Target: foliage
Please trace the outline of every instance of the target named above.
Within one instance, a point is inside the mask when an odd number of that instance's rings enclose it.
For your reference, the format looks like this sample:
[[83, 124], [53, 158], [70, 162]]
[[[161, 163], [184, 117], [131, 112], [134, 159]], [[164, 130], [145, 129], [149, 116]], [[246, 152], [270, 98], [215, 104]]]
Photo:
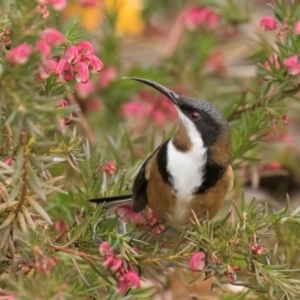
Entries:
[[[123, 17], [131, 13], [129, 8], [103, 8], [103, 19], [99, 30], [83, 32], [74, 18], [66, 20], [64, 12], [58, 11], [54, 1], [40, 1], [30, 0], [14, 0], [10, 5], [0, 4], [0, 194], [0, 299], [83, 299], [120, 298], [125, 293], [129, 299], [152, 298], [157, 291], [148, 278], [153, 278], [165, 286], [167, 281], [160, 274], [178, 276], [173, 267], [183, 268], [189, 274], [191, 256], [198, 252], [205, 252], [205, 265], [193, 281], [204, 275], [212, 280], [211, 291], [227, 289], [225, 284], [247, 287], [239, 296], [250, 295], [254, 299], [298, 299], [300, 295], [299, 260], [300, 243], [298, 237], [300, 209], [291, 205], [287, 195], [285, 207], [274, 210], [268, 201], [264, 204], [246, 200], [241, 190], [246, 181], [242, 174], [254, 165], [269, 163], [273, 157], [271, 152], [263, 155], [259, 152], [272, 134], [282, 131], [289, 118], [285, 113], [289, 104], [299, 93], [298, 77], [300, 70], [298, 63], [300, 24], [298, 20], [300, 7], [295, 0], [290, 6], [283, 0], [270, 7], [276, 17], [274, 30], [266, 33], [258, 28], [259, 20], [254, 20], [247, 1], [222, 1], [216, 0], [192, 1], [188, 7], [184, 1], [145, 1], [144, 11], [135, 8], [133, 20], [143, 20], [144, 33], [140, 34], [140, 30], [126, 32]], [[171, 88], [179, 93], [205, 99], [216, 104], [226, 115], [231, 129], [233, 153], [232, 162], [236, 176], [236, 187], [225, 206], [230, 209], [215, 220], [201, 223], [195, 218], [191, 227], [181, 232], [167, 228], [159, 234], [147, 230], [150, 211], [143, 213], [144, 221], [127, 224], [125, 233], [119, 231], [118, 218], [101, 206], [93, 206], [87, 198], [130, 193], [133, 180], [142, 162], [155, 147], [174, 133], [173, 112], [164, 98], [136, 83], [120, 79], [125, 75], [152, 79]], [[241, 55], [235, 48], [249, 41], [243, 26], [252, 31], [251, 19], [255, 26], [255, 38], [246, 52]], [[104, 241], [108, 242], [116, 263], [120, 259], [122, 267], [114, 269], [109, 256], [100, 253], [99, 246]], [[122, 277], [130, 273], [131, 277], [125, 280], [134, 287], [140, 278], [148, 283], [139, 288], [121, 292]], [[198, 5], [208, 19], [195, 18], [193, 5]], [[55, 67], [45, 75], [43, 65], [50, 60]], [[51, 35], [53, 42], [44, 37], [48, 28], [56, 29]], [[92, 41], [94, 53], [83, 54], [90, 49], [86, 41]], [[222, 294], [222, 299], [233, 299], [238, 294]], [[267, 21], [261, 20], [261, 27], [271, 26]], [[40, 41], [47, 42], [41, 50], [37, 45]], [[69, 59], [67, 67], [61, 66], [64, 59]], [[19, 56], [12, 56], [21, 44]], [[135, 104], [136, 111], [130, 110], [128, 104]], [[85, 48], [78, 54], [82, 40]]]

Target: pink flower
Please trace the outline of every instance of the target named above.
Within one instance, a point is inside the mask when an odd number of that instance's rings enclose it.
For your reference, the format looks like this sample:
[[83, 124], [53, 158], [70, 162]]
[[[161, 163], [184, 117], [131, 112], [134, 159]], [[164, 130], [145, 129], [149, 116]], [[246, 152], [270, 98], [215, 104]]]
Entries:
[[129, 287], [129, 283], [128, 282], [123, 280], [124, 281], [117, 282], [116, 286], [117, 290], [117, 291], [119, 294], [123, 294], [127, 292], [125, 291], [127, 291]]
[[57, 65], [54, 72], [55, 76], [59, 78], [61, 80], [69, 81], [73, 79], [74, 75], [74, 72], [72, 67], [65, 58], [62, 58]]
[[135, 289], [139, 288], [140, 286], [140, 278], [137, 272], [133, 270], [128, 270], [128, 271], [125, 275], [125, 282], [126, 280], [129, 284], [129, 287]]
[[88, 65], [88, 69], [92, 72], [100, 72], [103, 68], [104, 67], [102, 62], [97, 56], [93, 55], [86, 55], [88, 56], [84, 56], [82, 60]]
[[110, 256], [102, 263], [104, 264], [102, 264], [105, 269], [109, 269], [113, 264], [115, 260], [116, 259], [112, 256]]
[[204, 252], [198, 251], [193, 254], [190, 260], [190, 268], [193, 272], [197, 272], [203, 270], [203, 269], [205, 265], [205, 256]]
[[225, 60], [225, 56], [223, 51], [221, 50], [220, 50], [213, 53], [208, 56], [205, 62], [205, 65], [211, 69], [211, 70], [217, 74], [221, 74], [225, 72], [226, 71]]
[[182, 20], [187, 28], [193, 30], [197, 28], [199, 26], [204, 26], [208, 28], [208, 29], [212, 29], [216, 28], [219, 22], [219, 16], [213, 12], [213, 11], [206, 7], [199, 6], [195, 6], [190, 8], [182, 14]]
[[112, 270], [110, 271], [116, 272], [120, 270], [123, 266], [123, 262], [121, 258], [116, 258], [118, 259], [115, 259], [110, 268]]
[[99, 78], [98, 82], [100, 87], [102, 88], [106, 88], [110, 83], [116, 79], [116, 70], [117, 70], [115, 66], [109, 66], [104, 69], [99, 76]]
[[65, 41], [63, 34], [57, 30], [53, 28], [48, 28], [46, 29], [45, 29], [42, 35], [42, 39], [46, 41], [50, 46], [58, 46], [64, 43], [64, 39]]
[[75, 88], [76, 93], [77, 93], [80, 98], [85, 99], [95, 91], [95, 87], [94, 83], [90, 80], [89, 80], [85, 83], [76, 83]]
[[276, 19], [271, 16], [266, 16], [262, 18], [260, 22], [260, 26], [263, 30], [267, 31], [268, 30], [273, 30], [277, 29], [277, 23]]
[[77, 82], [81, 82], [84, 83], [88, 82], [89, 78], [89, 71], [88, 67], [84, 62], [80, 61], [75, 69], [75, 78]]
[[300, 67], [298, 63], [298, 56], [297, 55], [284, 59], [283, 65], [284, 63], [284, 65], [288, 70], [291, 75], [298, 75], [300, 72]]
[[96, 7], [97, 5], [97, 0], [79, 0], [79, 2], [82, 6], [87, 7]]
[[62, 220], [59, 220], [55, 222], [54, 226], [57, 231], [63, 234], [67, 232], [68, 228], [66, 223]]
[[37, 4], [37, 9], [41, 14], [41, 19], [46, 19], [49, 15], [50, 14], [48, 10], [46, 5], [42, 4], [38, 5]]
[[53, 9], [60, 11], [64, 9], [65, 8], [67, 4], [67, 0], [47, 0], [48, 3], [52, 5]]
[[132, 205], [127, 204], [124, 205], [120, 205], [115, 208], [115, 214], [119, 216], [123, 221], [127, 223], [131, 223], [133, 221], [137, 223], [140, 223], [142, 220], [142, 213], [140, 212], [137, 213], [133, 211]]
[[12, 157], [7, 157], [9, 158], [6, 158], [4, 162], [8, 165], [11, 166], [13, 160]]
[[102, 242], [99, 247], [99, 250], [102, 256], [111, 256], [115, 255], [115, 251], [111, 249], [111, 248], [108, 242], [104, 241], [106, 242]]
[[52, 73], [56, 68], [57, 66], [57, 62], [53, 60], [46, 60], [40, 65], [38, 71], [39, 69], [39, 74], [42, 79], [45, 79], [50, 77]]
[[51, 56], [51, 48], [47, 42], [42, 40], [38, 40], [36, 44], [36, 49], [40, 52], [43, 59], [48, 58]]
[[116, 168], [116, 164], [113, 162], [108, 162], [104, 164], [101, 168], [102, 172], [106, 172], [110, 175], [112, 176], [115, 172]]
[[20, 65], [25, 64], [28, 60], [32, 52], [32, 48], [26, 43], [22, 43], [22, 44], [16, 47], [11, 50], [8, 56], [8, 61], [12, 64], [16, 65]]
[[94, 54], [94, 50], [92, 44], [86, 41], [83, 41], [79, 42], [77, 46], [78, 50], [81, 55], [90, 55]]
[[63, 107], [65, 107], [69, 105], [67, 101], [64, 99], [62, 99], [58, 101], [57, 105]]
[[281, 169], [281, 163], [278, 161], [274, 161], [270, 163], [266, 168], [267, 170], [272, 171], [278, 170]]
[[269, 57], [267, 61], [264, 62], [264, 65], [266, 69], [271, 70], [271, 68], [270, 64], [274, 66], [276, 69], [280, 69], [280, 65], [278, 60], [278, 56], [275, 54], [273, 54], [273, 55]]
[[300, 21], [297, 21], [294, 29], [294, 33], [298, 35], [300, 34]]
[[64, 59], [65, 57], [69, 63], [72, 64], [76, 64], [80, 59], [80, 58], [77, 47], [75, 46], [70, 46], [66, 51], [64, 55]]

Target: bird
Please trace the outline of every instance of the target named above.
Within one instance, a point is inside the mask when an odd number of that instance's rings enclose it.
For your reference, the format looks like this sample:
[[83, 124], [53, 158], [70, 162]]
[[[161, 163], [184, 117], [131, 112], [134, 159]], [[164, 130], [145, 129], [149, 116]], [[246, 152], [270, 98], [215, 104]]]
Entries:
[[90, 202], [111, 204], [132, 201], [133, 212], [141, 212], [148, 206], [155, 212], [157, 217], [160, 221], [176, 228], [184, 228], [192, 224], [195, 215], [200, 222], [214, 218], [221, 208], [227, 192], [232, 189], [234, 181], [234, 175], [231, 165], [231, 138], [229, 126], [226, 118], [222, 112], [214, 105], [199, 99], [180, 96], [162, 85], [150, 80], [136, 77], [125, 77], [150, 86], [166, 96], [174, 105], [178, 114], [178, 129], [175, 135], [164, 142], [144, 161], [133, 183], [132, 194], [102, 198], [89, 199]]

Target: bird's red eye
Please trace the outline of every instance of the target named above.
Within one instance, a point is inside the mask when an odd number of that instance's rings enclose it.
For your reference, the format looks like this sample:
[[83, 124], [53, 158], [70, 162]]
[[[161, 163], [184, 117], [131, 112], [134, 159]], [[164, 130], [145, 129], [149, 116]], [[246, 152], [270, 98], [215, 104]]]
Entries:
[[197, 112], [192, 112], [190, 115], [190, 117], [192, 121], [196, 121], [199, 120], [200, 116], [201, 115]]

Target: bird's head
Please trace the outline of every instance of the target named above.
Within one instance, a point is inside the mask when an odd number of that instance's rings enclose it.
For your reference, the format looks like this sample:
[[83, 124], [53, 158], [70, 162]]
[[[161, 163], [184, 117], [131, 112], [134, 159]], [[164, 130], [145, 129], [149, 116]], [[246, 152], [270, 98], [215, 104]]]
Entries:
[[216, 148], [224, 148], [224, 155], [226, 151], [230, 159], [231, 152], [230, 133], [227, 121], [221, 111], [212, 104], [199, 99], [185, 97], [177, 94], [159, 84], [149, 80], [133, 77], [126, 77], [126, 78], [135, 80], [146, 84], [161, 92], [163, 94], [174, 104], [178, 112], [179, 120], [179, 128], [177, 133], [174, 138], [174, 145], [181, 151], [188, 151], [195, 141], [202, 140], [203, 144], [207, 149]]

